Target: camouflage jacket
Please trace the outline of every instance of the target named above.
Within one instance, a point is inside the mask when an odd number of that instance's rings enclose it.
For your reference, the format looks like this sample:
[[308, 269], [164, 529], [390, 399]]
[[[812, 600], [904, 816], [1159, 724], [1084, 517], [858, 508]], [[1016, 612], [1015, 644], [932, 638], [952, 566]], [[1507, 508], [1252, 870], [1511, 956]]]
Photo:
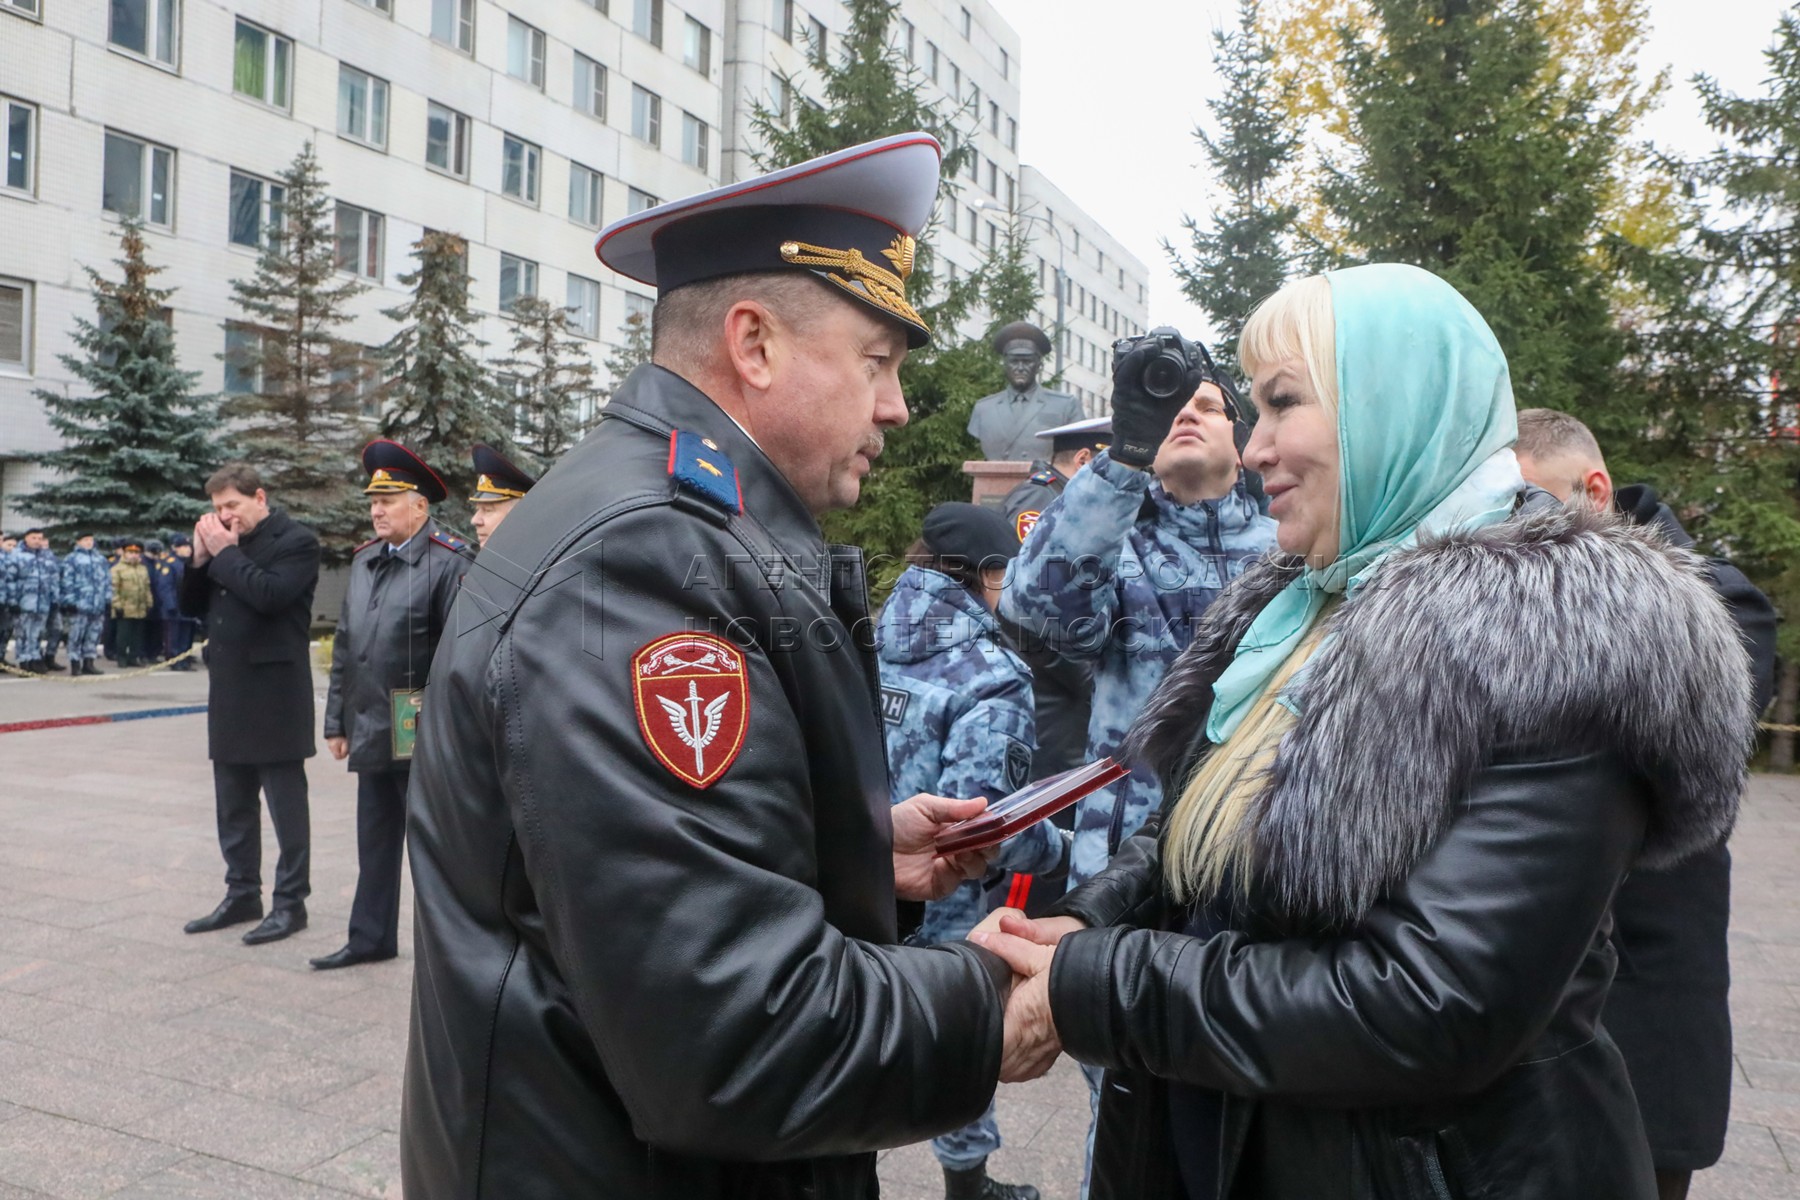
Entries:
[[113, 595], [112, 608], [115, 615], [128, 619], [140, 619], [149, 615], [152, 599], [148, 570], [142, 562], [132, 563], [122, 561], [111, 567], [111, 579]]
[[60, 580], [60, 604], [85, 615], [101, 615], [106, 613], [113, 599], [110, 567], [105, 557], [96, 550], [76, 547], [62, 560]]
[[48, 548], [34, 551], [21, 545], [8, 557], [8, 601], [22, 613], [47, 614], [55, 610], [59, 602], [61, 563], [56, 554]]
[[[997, 621], [982, 602], [949, 576], [913, 565], [901, 575], [877, 622], [882, 711], [893, 803], [922, 792], [958, 798], [999, 798], [1028, 782], [1035, 739], [1030, 673], [1024, 662], [1004, 644]], [[980, 881], [971, 879], [950, 896], [928, 905], [921, 936], [932, 943], [964, 937], [986, 912]], [[994, 862], [1000, 868], [1024, 872], [1053, 870], [1063, 858], [1062, 837], [1045, 821], [1007, 840]]]
[[[1220, 500], [1179, 505], [1146, 473], [1116, 465], [1104, 451], [1079, 472], [1037, 522], [1008, 575], [1000, 614], [1063, 655], [1095, 663], [1095, 681], [1088, 730], [1088, 757], [1110, 756], [1173, 659], [1189, 644], [1196, 621], [1226, 584], [1275, 545], [1275, 522], [1260, 513], [1241, 482]], [[1160, 788], [1151, 772], [1136, 767], [1129, 779], [1082, 802], [1076, 817], [1070, 887], [1098, 873], [1116, 849], [1160, 805]]]

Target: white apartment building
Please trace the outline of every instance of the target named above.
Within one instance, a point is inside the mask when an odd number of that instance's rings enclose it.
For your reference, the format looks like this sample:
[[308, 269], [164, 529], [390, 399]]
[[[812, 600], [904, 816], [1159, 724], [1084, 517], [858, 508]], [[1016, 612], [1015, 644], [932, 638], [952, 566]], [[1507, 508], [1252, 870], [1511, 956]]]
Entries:
[[[411, 246], [425, 228], [466, 236], [483, 356], [504, 357], [513, 341], [506, 313], [522, 293], [572, 307], [572, 324], [602, 363], [629, 313], [650, 309], [653, 291], [601, 268], [591, 253], [598, 228], [633, 211], [753, 173], [750, 98], [791, 105], [810, 102], [809, 55], [834, 53], [849, 18], [832, 0], [362, 0], [0, 0], [0, 495], [0, 525], [19, 524], [15, 497], [33, 486], [39, 470], [19, 457], [57, 444], [35, 391], [80, 387], [58, 358], [73, 351], [74, 316], [93, 317], [84, 266], [115, 275], [118, 213], [142, 215], [159, 284], [170, 287], [179, 360], [209, 391], [253, 388], [220, 360], [239, 331], [229, 281], [249, 278], [279, 196], [273, 177], [311, 140], [333, 202], [340, 268], [368, 284], [343, 335], [374, 347], [394, 332], [382, 311], [404, 302]], [[1054, 223], [1027, 222], [1042, 247], [1059, 230], [1071, 284], [1069, 379], [1087, 395], [1101, 395], [1105, 377], [1076, 373], [1079, 349], [1100, 339], [1100, 320], [1142, 320], [1142, 269], [1060, 194], [1018, 163], [1020, 41], [983, 0], [904, 0], [894, 38], [974, 133], [976, 158], [942, 207], [934, 241], [951, 271], [973, 272], [1002, 232], [1009, 207], [1054, 209]], [[1103, 297], [1091, 330], [1080, 324], [1090, 295]], [[1102, 286], [1123, 268], [1122, 293]]]

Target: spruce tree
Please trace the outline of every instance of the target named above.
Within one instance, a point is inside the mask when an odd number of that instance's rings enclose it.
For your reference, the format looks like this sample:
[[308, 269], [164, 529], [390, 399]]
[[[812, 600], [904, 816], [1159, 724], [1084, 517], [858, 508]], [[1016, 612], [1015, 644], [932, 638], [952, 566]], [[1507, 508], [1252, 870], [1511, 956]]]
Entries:
[[366, 435], [360, 396], [368, 365], [364, 349], [338, 336], [336, 330], [351, 319], [348, 302], [367, 289], [353, 278], [338, 279], [331, 206], [311, 142], [278, 177], [286, 191], [282, 210], [267, 236], [251, 280], [232, 280], [232, 291], [258, 337], [255, 349], [228, 358], [228, 368], [253, 382], [253, 390], [227, 398], [220, 411], [231, 424], [237, 452], [260, 472], [273, 501], [318, 532], [329, 561], [347, 559], [366, 525], [366, 509], [357, 488], [358, 453]]
[[127, 220], [121, 230], [120, 280], [113, 281], [86, 267], [96, 311], [95, 320], [76, 316], [74, 341], [80, 353], [60, 355], [60, 360], [85, 386], [86, 396], [45, 389], [35, 391], [64, 446], [33, 459], [57, 474], [23, 499], [23, 507], [59, 533], [122, 535], [189, 526], [207, 508], [197, 487], [222, 457], [215, 438], [217, 397], [193, 394], [200, 373], [180, 370], [165, 309], [174, 290], [153, 286], [152, 277], [165, 269], [147, 262], [141, 224]]
[[982, 302], [990, 318], [989, 330], [983, 340], [990, 341], [994, 333], [1006, 324], [1030, 318], [1042, 296], [1036, 273], [1030, 266], [1032, 255], [1030, 245], [1024, 234], [1024, 220], [1014, 213], [1009, 218], [1003, 238], [990, 253], [979, 276]]
[[613, 346], [604, 364], [609, 381], [601, 393], [608, 401], [635, 368], [652, 360], [653, 337], [650, 319], [642, 312], [630, 312], [620, 326], [621, 340]]
[[1351, 141], [1346, 157], [1328, 166], [1320, 195], [1341, 230], [1348, 261], [1401, 261], [1432, 269], [1456, 285], [1490, 323], [1508, 356], [1514, 388], [1522, 403], [1587, 413], [1610, 397], [1623, 346], [1611, 318], [1609, 286], [1593, 261], [1610, 162], [1621, 144], [1620, 118], [1597, 107], [1591, 86], [1552, 61], [1534, 0], [1372, 0], [1375, 35], [1349, 40], [1343, 62]]
[[442, 475], [454, 496], [471, 494], [476, 480], [469, 456], [472, 446], [483, 442], [504, 450], [509, 444], [508, 402], [476, 352], [486, 344], [472, 333], [466, 241], [454, 233], [427, 230], [412, 249], [418, 268], [398, 278], [414, 294], [405, 304], [383, 312], [401, 327], [378, 351], [384, 377], [382, 435], [400, 442], [428, 461]]
[[1214, 30], [1213, 62], [1223, 95], [1207, 102], [1217, 126], [1216, 135], [1199, 126], [1195, 131], [1225, 198], [1204, 228], [1191, 214], [1182, 217], [1191, 255], [1184, 255], [1165, 239], [1163, 245], [1187, 298], [1204, 310], [1221, 333], [1213, 352], [1221, 367], [1237, 372], [1237, 342], [1248, 314], [1287, 280], [1294, 259], [1287, 235], [1299, 214], [1298, 206], [1275, 199], [1276, 184], [1294, 160], [1300, 141], [1287, 114], [1292, 84], [1284, 85], [1275, 76], [1275, 52], [1260, 31], [1258, 0], [1240, 0], [1238, 28]]
[[511, 356], [494, 365], [514, 380], [516, 444], [535, 458], [540, 469], [546, 469], [579, 439], [586, 428], [582, 416], [593, 408], [598, 395], [593, 364], [583, 342], [570, 334], [567, 322], [572, 309], [554, 306], [538, 297], [520, 298], [513, 312], [515, 339]]

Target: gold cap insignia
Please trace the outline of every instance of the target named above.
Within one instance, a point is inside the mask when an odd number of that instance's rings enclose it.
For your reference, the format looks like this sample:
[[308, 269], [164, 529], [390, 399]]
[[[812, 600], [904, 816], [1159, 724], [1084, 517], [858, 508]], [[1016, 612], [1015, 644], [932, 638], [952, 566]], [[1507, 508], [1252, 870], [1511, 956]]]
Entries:
[[831, 282], [929, 332], [929, 326], [907, 300], [905, 285], [913, 270], [916, 254], [916, 240], [911, 236], [897, 235], [889, 247], [880, 253], [893, 264], [893, 271], [870, 261], [857, 249], [839, 250], [793, 241], [784, 241], [779, 250], [784, 261], [802, 266], [827, 268], [831, 273], [826, 276]]
[[384, 468], [378, 468], [372, 473], [370, 483], [385, 482], [391, 482], [392, 478], [389, 472]]

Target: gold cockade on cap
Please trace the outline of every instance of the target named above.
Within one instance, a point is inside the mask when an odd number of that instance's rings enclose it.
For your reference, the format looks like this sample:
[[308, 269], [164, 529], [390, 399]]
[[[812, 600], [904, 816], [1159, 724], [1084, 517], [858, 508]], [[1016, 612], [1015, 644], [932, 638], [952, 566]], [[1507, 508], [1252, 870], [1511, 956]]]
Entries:
[[916, 255], [916, 239], [907, 235], [897, 235], [889, 247], [880, 253], [893, 264], [893, 271], [869, 261], [859, 249], [840, 250], [794, 241], [784, 241], [779, 250], [784, 261], [797, 265], [829, 268], [833, 273], [826, 276], [832, 282], [913, 324], [928, 329], [927, 324], [906, 298], [905, 284], [913, 269]]

